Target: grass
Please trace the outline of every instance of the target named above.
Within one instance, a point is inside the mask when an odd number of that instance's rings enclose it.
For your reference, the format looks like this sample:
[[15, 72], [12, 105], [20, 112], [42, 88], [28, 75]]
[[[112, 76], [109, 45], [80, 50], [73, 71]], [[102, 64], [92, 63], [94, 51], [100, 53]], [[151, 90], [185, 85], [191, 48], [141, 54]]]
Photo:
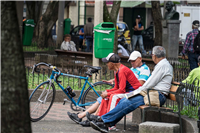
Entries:
[[53, 47], [49, 46], [46, 48], [39, 48], [37, 44], [38, 43], [33, 43], [29, 46], [23, 46], [23, 51], [27, 52], [40, 51], [51, 51], [55, 49], [55, 47], [51, 46]]
[[[184, 106], [180, 113], [182, 114], [180, 115], [184, 115], [190, 117], [188, 118], [193, 118], [197, 120], [199, 119], [198, 116], [198, 108], [190, 105], [188, 106]], [[178, 105], [170, 106], [169, 104], [167, 107], [171, 108], [171, 110], [172, 108], [174, 112], [178, 112]]]

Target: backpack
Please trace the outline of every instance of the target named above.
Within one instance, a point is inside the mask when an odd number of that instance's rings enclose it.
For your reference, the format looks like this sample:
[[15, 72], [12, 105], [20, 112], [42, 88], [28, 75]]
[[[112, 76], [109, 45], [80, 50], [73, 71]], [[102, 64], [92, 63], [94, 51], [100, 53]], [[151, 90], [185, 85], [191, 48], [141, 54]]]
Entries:
[[194, 52], [200, 53], [200, 30], [199, 32], [196, 37], [195, 37], [193, 46], [194, 50]]

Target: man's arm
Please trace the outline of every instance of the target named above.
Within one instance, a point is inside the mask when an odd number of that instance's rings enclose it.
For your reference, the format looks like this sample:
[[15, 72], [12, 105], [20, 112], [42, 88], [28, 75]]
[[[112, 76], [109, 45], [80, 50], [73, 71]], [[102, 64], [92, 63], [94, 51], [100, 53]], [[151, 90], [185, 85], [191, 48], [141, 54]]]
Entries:
[[86, 37], [86, 33], [87, 33], [86, 29], [86, 25], [84, 25], [84, 40]]
[[143, 90], [145, 91], [149, 88], [152, 88], [158, 84], [158, 81], [159, 83], [162, 78], [163, 78], [163, 74], [164, 70], [163, 71], [162, 67], [156, 67], [154, 71], [153, 70], [152, 74], [148, 79], [143, 85], [144, 86], [139, 87], [138, 89], [134, 91], [134, 93], [138, 93]]
[[64, 45], [64, 41], [63, 43], [62, 41], [61, 48], [59, 49], [64, 50], [63, 45]]
[[101, 80], [106, 83], [114, 84], [114, 79], [109, 80], [108, 81], [106, 80]]
[[186, 83], [186, 82], [190, 84], [190, 83], [194, 82], [192, 81], [194, 73], [193, 75], [194, 71], [194, 68], [189, 74], [187, 78], [186, 79], [182, 81], [182, 83]]
[[140, 84], [142, 85], [147, 81], [142, 80], [139, 80]]
[[118, 89], [119, 87], [117, 83], [117, 80], [115, 76], [114, 81], [115, 79], [115, 84], [114, 88], [106, 90], [108, 92], [110, 92]]
[[144, 30], [144, 27], [142, 25], [141, 28], [136, 29], [139, 31]]
[[72, 41], [70, 41], [71, 45], [73, 46], [73, 50], [71, 50], [76, 52], [77, 51], [76, 48], [76, 44]]
[[79, 35], [84, 35], [83, 31], [82, 33], [82, 27], [79, 31]]
[[[119, 85], [118, 89], [111, 91], [109, 91], [107, 95], [110, 96], [112, 94], [120, 93], [124, 93], [127, 91], [125, 90], [126, 84], [126, 77], [124, 73], [125, 72], [120, 72], [118, 73], [119, 75]], [[115, 86], [117, 83], [118, 82], [115, 82]]]
[[150, 75], [150, 71], [149, 67], [145, 65], [143, 70], [141, 70], [139, 75], [138, 79], [142, 86], [146, 81], [147, 81]]

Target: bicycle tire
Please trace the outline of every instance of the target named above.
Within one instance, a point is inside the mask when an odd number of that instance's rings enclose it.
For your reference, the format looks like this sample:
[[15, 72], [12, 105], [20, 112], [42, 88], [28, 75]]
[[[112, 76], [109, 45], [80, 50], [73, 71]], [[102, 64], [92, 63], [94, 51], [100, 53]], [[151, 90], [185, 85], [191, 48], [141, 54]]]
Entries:
[[[50, 89], [50, 94], [49, 92], [48, 96], [46, 100], [48, 100], [44, 103], [40, 102], [43, 101], [45, 99], [47, 92], [48, 88], [46, 87], [49, 87], [50, 83], [51, 82], [47, 81], [40, 84], [40, 85], [36, 87], [36, 88], [32, 93], [30, 96], [29, 100], [30, 108], [30, 114], [31, 120], [32, 122], [36, 122], [40, 120], [46, 116], [46, 115], [49, 111], [53, 104], [55, 98], [55, 94], [56, 92], [54, 84], [52, 82]], [[42, 113], [44, 109], [44, 114], [43, 112], [40, 116], [39, 114], [41, 111]], [[40, 109], [39, 105], [42, 105], [42, 108]], [[46, 104], [50, 104], [48, 105], [46, 107]]]
[[[88, 87], [84, 94], [82, 98], [82, 104], [84, 104], [88, 102], [94, 102], [94, 104], [97, 100], [98, 96], [93, 90], [91, 87]], [[98, 89], [103, 87], [103, 89], [109, 89], [113, 88], [113, 85], [105, 82], [99, 81], [101, 82], [97, 82], [92, 85], [94, 85], [93, 88], [97, 91]], [[97, 92], [100, 96], [102, 94], [99, 94], [100, 92], [99, 93]], [[85, 108], [86, 110], [86, 107], [82, 107]], [[87, 108], [89, 107], [88, 105]]]

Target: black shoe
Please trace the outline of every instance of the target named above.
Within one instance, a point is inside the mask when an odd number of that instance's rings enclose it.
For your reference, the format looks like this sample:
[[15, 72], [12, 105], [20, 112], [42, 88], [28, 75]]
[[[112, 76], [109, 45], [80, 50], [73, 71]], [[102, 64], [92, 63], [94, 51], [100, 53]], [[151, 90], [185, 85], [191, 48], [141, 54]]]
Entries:
[[78, 114], [67, 112], [67, 113], [69, 117], [70, 119], [71, 117], [71, 121], [72, 120], [78, 124], [82, 121], [82, 118], [80, 118], [79, 119]]
[[92, 115], [88, 112], [86, 114], [87, 119], [90, 121], [102, 122], [101, 117], [100, 116]]
[[88, 120], [84, 121], [79, 123], [79, 124], [85, 127], [90, 127], [90, 121]]
[[103, 133], [108, 133], [108, 127], [102, 122], [97, 122], [91, 121], [90, 124], [90, 126], [94, 129], [99, 131]]

